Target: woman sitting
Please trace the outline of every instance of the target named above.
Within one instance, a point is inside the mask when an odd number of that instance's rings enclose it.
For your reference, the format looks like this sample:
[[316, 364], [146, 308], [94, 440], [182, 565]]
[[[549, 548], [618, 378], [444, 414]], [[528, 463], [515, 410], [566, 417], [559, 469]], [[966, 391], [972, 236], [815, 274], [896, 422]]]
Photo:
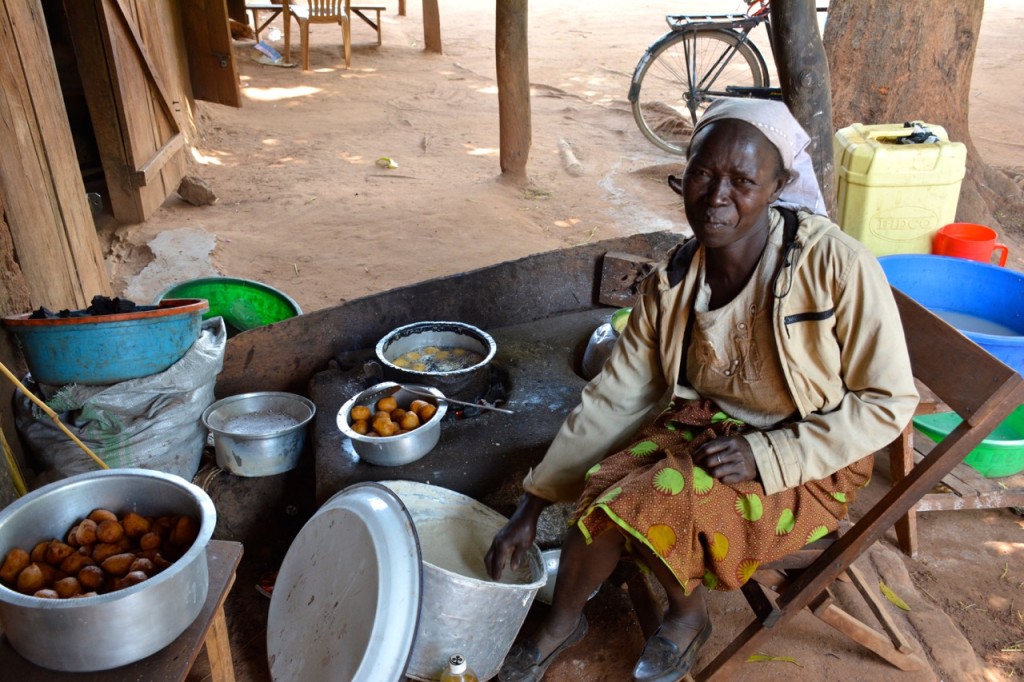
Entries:
[[540, 680], [558, 653], [582, 639], [588, 626], [582, 612], [589, 594], [609, 576], [624, 554], [647, 564], [668, 593], [668, 612], [633, 670], [633, 680], [667, 682], [683, 679], [712, 631], [703, 591], [738, 589], [758, 568], [834, 531], [872, 472], [872, 453], [892, 441], [910, 420], [918, 400], [897, 309], [880, 266], [869, 250], [828, 220], [806, 148], [810, 138], [781, 102], [721, 99], [714, 102], [694, 129], [682, 178], [669, 177], [669, 186], [680, 195], [695, 238], [677, 247], [645, 281], [625, 329], [602, 372], [583, 391], [580, 405], [569, 415], [540, 464], [524, 480], [525, 493], [507, 525], [497, 534], [485, 559], [492, 578], [526, 560], [541, 511], [552, 502], [579, 500], [565, 538], [552, 606], [537, 632], [513, 646], [498, 676], [504, 682]]

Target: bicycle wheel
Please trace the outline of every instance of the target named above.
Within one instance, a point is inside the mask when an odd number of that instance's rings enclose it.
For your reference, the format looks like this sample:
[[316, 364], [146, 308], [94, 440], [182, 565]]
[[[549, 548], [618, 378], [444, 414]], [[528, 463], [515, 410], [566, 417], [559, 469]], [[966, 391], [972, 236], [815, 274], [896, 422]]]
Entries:
[[671, 153], [684, 154], [694, 124], [703, 110], [714, 98], [727, 95], [726, 86], [763, 88], [768, 86], [769, 76], [763, 58], [757, 48], [740, 34], [730, 29], [706, 29], [697, 31], [674, 31], [664, 36], [648, 48], [635, 69], [629, 93], [634, 118], [642, 133], [658, 147]]

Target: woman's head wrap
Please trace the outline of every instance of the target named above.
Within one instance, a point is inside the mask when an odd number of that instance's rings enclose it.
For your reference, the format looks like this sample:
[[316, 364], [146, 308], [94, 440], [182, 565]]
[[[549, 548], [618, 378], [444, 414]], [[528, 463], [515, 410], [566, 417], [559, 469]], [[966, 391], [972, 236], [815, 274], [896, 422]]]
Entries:
[[778, 149], [785, 168], [792, 176], [779, 198], [771, 205], [797, 209], [802, 208], [824, 216], [828, 214], [807, 148], [810, 143], [810, 138], [785, 104], [777, 101], [742, 98], [718, 98], [711, 103], [695, 126], [691, 140], [704, 128], [713, 122], [726, 119], [739, 119], [755, 127]]

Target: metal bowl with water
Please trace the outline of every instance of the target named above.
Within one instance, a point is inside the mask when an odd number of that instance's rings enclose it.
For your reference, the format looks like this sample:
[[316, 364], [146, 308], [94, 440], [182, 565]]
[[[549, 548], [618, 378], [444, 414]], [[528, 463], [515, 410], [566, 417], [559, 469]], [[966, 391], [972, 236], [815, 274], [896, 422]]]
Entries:
[[203, 412], [202, 421], [213, 435], [217, 466], [242, 477], [254, 477], [278, 474], [291, 470], [298, 464], [306, 439], [307, 426], [316, 413], [315, 403], [302, 396], [284, 392], [254, 392], [229, 397], [215, 402]]
[[28, 550], [42, 540], [64, 536], [72, 525], [99, 507], [120, 514], [133, 511], [144, 516], [187, 515], [199, 520], [199, 535], [190, 548], [168, 568], [140, 584], [92, 597], [65, 599], [44, 599], [25, 595], [0, 585], [0, 626], [13, 648], [32, 663], [51, 670], [74, 672], [104, 671], [140, 660], [170, 645], [196, 619], [207, 598], [209, 577], [206, 550], [216, 524], [216, 509], [205, 491], [177, 476], [161, 472], [138, 469], [111, 469], [76, 475], [32, 491], [0, 512], [0, 557], [17, 547]]

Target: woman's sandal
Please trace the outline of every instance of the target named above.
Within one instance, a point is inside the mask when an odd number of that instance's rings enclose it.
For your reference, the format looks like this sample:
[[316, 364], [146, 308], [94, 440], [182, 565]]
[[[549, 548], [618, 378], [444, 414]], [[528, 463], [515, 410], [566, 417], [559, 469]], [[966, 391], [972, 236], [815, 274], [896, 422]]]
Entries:
[[661, 628], [655, 631], [645, 646], [644, 650], [633, 671], [633, 681], [638, 682], [677, 682], [683, 679], [692, 667], [702, 646], [709, 639], [711, 632], [711, 622], [707, 621], [684, 651], [674, 642], [659, 635]]
[[505, 658], [498, 675], [499, 682], [540, 682], [548, 668], [562, 651], [574, 645], [583, 639], [588, 629], [588, 624], [585, 616], [581, 615], [577, 626], [564, 641], [545, 658], [541, 660], [539, 651], [535, 643], [530, 639], [525, 639], [515, 644]]

